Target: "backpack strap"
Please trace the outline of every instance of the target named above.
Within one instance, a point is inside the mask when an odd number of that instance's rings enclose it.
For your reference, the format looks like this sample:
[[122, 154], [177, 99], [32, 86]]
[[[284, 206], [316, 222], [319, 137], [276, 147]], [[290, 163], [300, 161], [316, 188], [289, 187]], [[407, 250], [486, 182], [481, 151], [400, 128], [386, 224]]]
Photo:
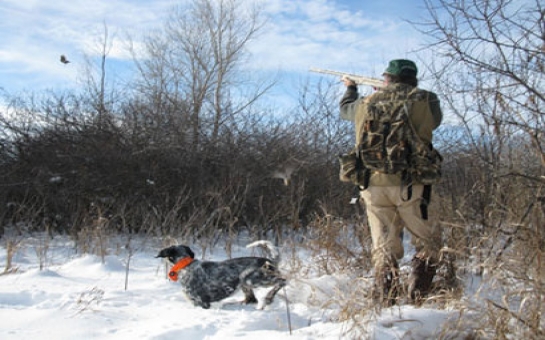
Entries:
[[423, 220], [428, 220], [428, 206], [431, 201], [431, 197], [432, 187], [431, 185], [424, 185], [424, 187], [422, 195], [422, 199], [420, 205], [420, 209], [421, 215]]
[[[412, 190], [413, 180], [411, 175], [409, 171], [406, 170], [402, 173], [401, 178], [401, 197], [403, 201], [407, 201], [411, 199], [412, 197]], [[406, 122], [405, 123], [409, 125], [411, 133], [416, 133], [415, 129], [410, 120], [410, 115], [409, 108], [407, 103], [407, 99], [403, 104], [403, 110], [405, 114], [406, 118]], [[403, 196], [403, 189], [405, 183], [407, 186], [407, 197], [406, 200]], [[407, 98], [409, 97], [408, 95]]]
[[[413, 182], [411, 174], [407, 171], [403, 171], [401, 175], [401, 181], [400, 185], [401, 191], [400, 189], [400, 194], [402, 201], [409, 201], [412, 197]], [[407, 197], [405, 198], [403, 194], [403, 192], [406, 185], [407, 189]]]
[[371, 175], [371, 171], [367, 168], [364, 168], [363, 173], [363, 181], [362, 190], [364, 190], [368, 188], [370, 180]]

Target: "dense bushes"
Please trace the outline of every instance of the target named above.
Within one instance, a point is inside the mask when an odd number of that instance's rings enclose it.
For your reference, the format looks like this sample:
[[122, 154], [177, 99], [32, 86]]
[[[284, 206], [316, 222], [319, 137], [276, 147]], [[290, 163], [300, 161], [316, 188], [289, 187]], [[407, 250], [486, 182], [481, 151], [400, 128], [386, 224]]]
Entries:
[[[204, 134], [198, 147], [182, 140], [152, 137], [151, 129], [135, 131], [131, 115], [110, 114], [100, 121], [77, 108], [85, 107], [73, 96], [69, 119], [61, 119], [33, 110], [25, 105], [11, 106], [12, 118], [3, 122], [4, 140], [0, 162], [3, 189], [0, 206], [3, 225], [24, 225], [30, 231], [42, 230], [47, 223], [50, 231], [76, 233], [85, 226], [81, 222], [90, 218], [107, 218], [112, 230], [144, 231], [149, 230], [159, 233], [177, 232], [196, 236], [224, 231], [236, 232], [243, 228], [260, 234], [273, 230], [280, 236], [285, 229], [301, 228], [317, 211], [319, 205], [327, 205], [333, 214], [343, 208], [333, 197], [343, 196], [347, 188], [337, 182], [335, 156], [325, 154], [320, 144], [312, 145], [296, 135], [298, 129], [306, 129], [302, 122], [295, 122], [285, 125], [272, 121], [236, 133], [227, 130], [217, 141], [207, 141]], [[273, 173], [284, 168], [294, 168], [288, 186], [282, 179], [273, 177]], [[66, 104], [49, 100], [39, 106], [51, 112]], [[24, 120], [19, 112], [26, 112]], [[174, 127], [169, 126], [165, 134]]]

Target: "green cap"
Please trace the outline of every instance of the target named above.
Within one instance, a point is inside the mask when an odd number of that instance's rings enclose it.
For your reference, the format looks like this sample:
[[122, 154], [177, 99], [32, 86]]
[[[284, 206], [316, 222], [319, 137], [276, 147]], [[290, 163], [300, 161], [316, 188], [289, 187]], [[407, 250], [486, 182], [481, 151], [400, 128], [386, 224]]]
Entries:
[[384, 72], [384, 74], [389, 74], [397, 76], [411, 75], [416, 76], [418, 71], [416, 64], [413, 61], [404, 59], [397, 59], [395, 60], [391, 60], [387, 68]]

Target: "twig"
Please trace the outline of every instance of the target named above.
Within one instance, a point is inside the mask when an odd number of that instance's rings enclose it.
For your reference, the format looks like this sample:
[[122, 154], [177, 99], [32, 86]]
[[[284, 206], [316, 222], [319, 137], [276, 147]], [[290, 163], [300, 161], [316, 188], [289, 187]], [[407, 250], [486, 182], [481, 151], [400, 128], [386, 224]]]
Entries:
[[487, 302], [491, 304], [497, 308], [502, 310], [508, 313], [514, 318], [516, 319], [527, 327], [535, 331], [537, 335], [544, 335], [543, 331], [532, 326], [529, 322], [518, 315], [507, 308], [500, 305], [489, 299], [487, 299]]
[[288, 297], [287, 294], [285, 287], [283, 287], [284, 295], [285, 293], [286, 308], [289, 331], [289, 334], [292, 335], [292, 331], [291, 316], [290, 310]]

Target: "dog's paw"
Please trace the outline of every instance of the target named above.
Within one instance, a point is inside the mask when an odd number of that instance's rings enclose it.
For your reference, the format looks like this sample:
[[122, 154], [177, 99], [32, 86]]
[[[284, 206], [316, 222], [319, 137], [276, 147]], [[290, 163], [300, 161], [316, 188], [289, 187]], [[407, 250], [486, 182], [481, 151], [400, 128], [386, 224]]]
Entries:
[[258, 300], [254, 297], [249, 297], [251, 298], [247, 298], [242, 301], [241, 300], [241, 304], [247, 305], [252, 304], [257, 304], [258, 302]]

